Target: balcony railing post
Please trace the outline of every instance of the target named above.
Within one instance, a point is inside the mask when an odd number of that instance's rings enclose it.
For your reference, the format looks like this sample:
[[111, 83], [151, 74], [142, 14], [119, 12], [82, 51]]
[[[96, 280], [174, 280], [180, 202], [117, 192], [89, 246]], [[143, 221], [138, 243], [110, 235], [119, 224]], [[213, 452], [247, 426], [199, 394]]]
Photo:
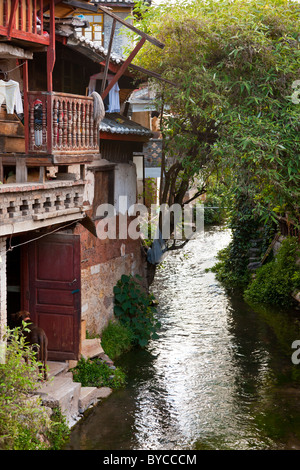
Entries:
[[47, 152], [48, 154], [52, 154], [52, 150], [53, 146], [52, 146], [53, 126], [53, 94], [48, 92], [47, 97]]
[[23, 64], [23, 83], [24, 103], [24, 117], [25, 137], [25, 150], [27, 154], [29, 150], [29, 118], [28, 120], [29, 116], [28, 95], [28, 62], [26, 59]]

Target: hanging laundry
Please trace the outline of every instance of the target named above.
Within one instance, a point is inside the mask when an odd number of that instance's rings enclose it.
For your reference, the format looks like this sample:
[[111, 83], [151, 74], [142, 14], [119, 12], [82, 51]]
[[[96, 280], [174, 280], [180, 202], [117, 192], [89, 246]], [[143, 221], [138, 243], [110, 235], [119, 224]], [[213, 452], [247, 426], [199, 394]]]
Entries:
[[23, 113], [23, 106], [22, 99], [20, 91], [19, 83], [13, 80], [5, 81], [0, 79], [0, 106], [4, 103], [6, 104], [7, 114], [14, 114], [14, 109], [18, 115], [19, 114]]
[[[103, 99], [106, 111], [110, 113], [115, 112], [120, 112], [120, 106], [119, 87], [118, 82], [112, 87], [107, 97], [104, 100]], [[95, 91], [100, 93], [101, 86], [101, 82], [104, 76], [104, 72], [101, 72], [90, 76], [88, 91], [89, 95]], [[108, 73], [107, 78], [106, 87], [110, 82], [114, 76]]]
[[112, 88], [109, 92], [109, 101], [108, 112], [111, 113], [116, 112], [120, 112], [120, 102], [119, 91], [120, 89], [117, 82]]

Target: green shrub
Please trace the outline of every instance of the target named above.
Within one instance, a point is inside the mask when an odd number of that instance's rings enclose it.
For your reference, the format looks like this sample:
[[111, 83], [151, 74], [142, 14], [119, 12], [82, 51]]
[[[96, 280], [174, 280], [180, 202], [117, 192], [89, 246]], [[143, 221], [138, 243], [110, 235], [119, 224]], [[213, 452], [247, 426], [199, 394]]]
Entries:
[[217, 258], [218, 260], [214, 266], [211, 269], [207, 270], [216, 273], [216, 277], [227, 289], [241, 288], [245, 287], [248, 283], [250, 278], [249, 273], [245, 265], [240, 267], [238, 270], [233, 260], [232, 261], [233, 241], [228, 246], [218, 252]]
[[50, 417], [52, 425], [50, 429], [47, 434], [50, 445], [50, 450], [60, 450], [69, 438], [70, 434], [70, 430], [66, 422], [66, 418], [62, 414], [59, 408], [54, 408]]
[[211, 194], [213, 195], [209, 195], [204, 203], [204, 225], [222, 224], [226, 217], [226, 210], [224, 207], [224, 198], [221, 196], [215, 195]]
[[118, 321], [110, 321], [106, 328], [102, 331], [101, 345], [106, 354], [113, 360], [121, 355], [131, 349], [133, 342], [133, 336], [131, 330], [123, 325]]
[[160, 323], [155, 319], [156, 309], [154, 302], [154, 296], [144, 291], [138, 283], [140, 277], [136, 275], [134, 280], [133, 276], [122, 275], [121, 279], [119, 280], [114, 288], [115, 302], [114, 311], [115, 315], [123, 325], [131, 330], [132, 334], [133, 344], [145, 347], [150, 338], [157, 339], [156, 331], [160, 327]]
[[299, 247], [296, 238], [290, 237], [283, 241], [282, 245], [275, 259], [257, 270], [255, 279], [253, 280], [245, 291], [245, 299], [250, 302], [287, 306], [292, 303], [291, 293], [296, 289], [300, 289], [300, 268], [296, 263], [297, 256], [299, 256]]
[[[35, 355], [30, 346], [26, 344], [20, 328], [16, 328], [12, 330], [8, 329], [5, 340], [7, 341], [5, 360], [0, 365], [0, 450], [48, 450], [52, 448], [52, 444], [56, 441], [56, 449], [61, 441], [63, 435], [67, 435], [67, 431], [61, 428], [59, 432], [61, 437], [57, 437], [58, 424], [54, 424], [46, 409], [42, 404], [40, 397], [35, 396], [35, 391], [40, 385], [41, 374], [38, 369], [39, 364], [36, 360]], [[28, 359], [28, 364], [24, 359], [25, 355]]]
[[125, 385], [125, 375], [120, 368], [111, 369], [108, 365], [99, 358], [91, 359], [85, 359], [82, 357], [78, 362], [77, 366], [72, 370], [73, 374], [73, 379], [75, 382], [79, 382], [85, 387], [89, 386], [100, 387], [106, 386], [115, 389], [117, 389]]

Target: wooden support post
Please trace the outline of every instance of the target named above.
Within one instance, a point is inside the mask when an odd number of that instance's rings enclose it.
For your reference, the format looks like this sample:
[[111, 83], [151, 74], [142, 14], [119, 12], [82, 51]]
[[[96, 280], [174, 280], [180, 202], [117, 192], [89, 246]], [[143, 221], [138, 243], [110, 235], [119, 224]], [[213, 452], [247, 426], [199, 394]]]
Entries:
[[39, 171], [39, 181], [40, 183], [44, 183], [46, 178], [46, 168], [44, 166], [40, 166]]
[[51, 0], [50, 7], [50, 43], [47, 50], [47, 89], [48, 93], [53, 91], [53, 86], [52, 75], [55, 63], [55, 1]]
[[3, 164], [2, 157], [0, 157], [0, 181], [1, 183], [5, 182], [3, 180], [4, 176], [3, 171]]
[[27, 169], [26, 162], [25, 158], [21, 157], [16, 157], [16, 183], [20, 183], [27, 182]]
[[28, 62], [29, 61], [25, 60], [22, 67], [23, 71], [23, 84], [24, 106], [24, 117], [25, 139], [25, 150], [26, 154], [28, 153], [29, 149], [29, 115], [28, 94]]
[[107, 87], [104, 91], [102, 95], [102, 99], [104, 100], [106, 96], [107, 96], [109, 92], [118, 80], [123, 74], [126, 70], [131, 62], [145, 43], [146, 39], [145, 37], [142, 37], [138, 44], [137, 45], [126, 60], [125, 61]]
[[112, 27], [111, 32], [109, 44], [108, 49], [105, 66], [103, 78], [101, 88], [101, 93], [99, 94], [103, 95], [105, 88], [108, 71], [111, 53], [113, 41], [116, 25], [117, 20], [115, 19], [113, 19]]

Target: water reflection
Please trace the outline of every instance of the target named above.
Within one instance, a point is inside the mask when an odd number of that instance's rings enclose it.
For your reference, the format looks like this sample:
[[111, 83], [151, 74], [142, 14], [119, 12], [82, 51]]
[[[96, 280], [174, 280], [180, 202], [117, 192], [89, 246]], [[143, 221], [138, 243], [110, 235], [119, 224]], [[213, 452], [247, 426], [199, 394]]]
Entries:
[[130, 352], [120, 360], [118, 365], [124, 368], [128, 376], [128, 384], [125, 390], [115, 392], [102, 404], [93, 410], [73, 431], [68, 448], [79, 449], [173, 449], [262, 449], [298, 446], [296, 432], [300, 415], [299, 404], [278, 389], [278, 376], [290, 367], [290, 361], [287, 355], [283, 354], [272, 328], [247, 306], [239, 296], [230, 295], [216, 280], [214, 274], [205, 270], [214, 265], [216, 253], [230, 242], [230, 232], [221, 228], [214, 228], [206, 232], [205, 237], [189, 242], [183, 251], [171, 253], [157, 274], [152, 289], [159, 301], [161, 326], [158, 340], [151, 342], [147, 350]]

